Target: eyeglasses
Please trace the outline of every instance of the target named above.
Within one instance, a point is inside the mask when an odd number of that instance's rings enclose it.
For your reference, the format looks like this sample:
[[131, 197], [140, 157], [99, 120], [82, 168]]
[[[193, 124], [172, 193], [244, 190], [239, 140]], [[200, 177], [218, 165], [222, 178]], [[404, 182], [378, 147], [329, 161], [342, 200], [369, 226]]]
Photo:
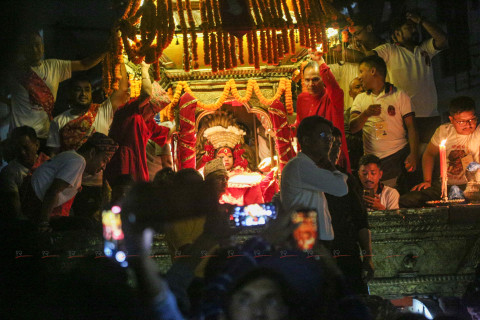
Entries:
[[467, 120], [463, 120], [459, 121], [455, 119], [454, 120], [458, 125], [462, 126], [466, 126], [467, 124], [469, 125], [473, 123], [474, 125], [477, 121], [477, 117], [474, 117], [474, 118]]

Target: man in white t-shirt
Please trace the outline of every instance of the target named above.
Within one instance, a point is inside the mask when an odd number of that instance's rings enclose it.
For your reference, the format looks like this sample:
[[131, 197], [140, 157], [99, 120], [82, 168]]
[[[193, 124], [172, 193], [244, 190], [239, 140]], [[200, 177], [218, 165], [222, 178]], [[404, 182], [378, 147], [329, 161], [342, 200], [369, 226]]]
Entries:
[[56, 216], [68, 216], [70, 210], [71, 204], [81, 185], [82, 177], [84, 173], [92, 175], [102, 170], [108, 162], [118, 146], [112, 139], [101, 133], [94, 133], [85, 144], [76, 151], [72, 150], [63, 152], [54, 157], [37, 168], [32, 176], [28, 190], [23, 194], [22, 209], [25, 215], [44, 228], [48, 227], [50, 218]]
[[[448, 48], [448, 40], [446, 35], [441, 28], [419, 16], [412, 13], [408, 13], [393, 20], [392, 24], [393, 38], [397, 44], [384, 44], [377, 47], [373, 50], [385, 60], [390, 78], [390, 82], [399, 87], [410, 96], [412, 104], [412, 109], [415, 113], [417, 125], [419, 132], [420, 143], [428, 143], [433, 133], [440, 123], [440, 117], [437, 108], [437, 93], [434, 80], [433, 67], [431, 60], [434, 56], [442, 50]], [[417, 26], [423, 27], [432, 37], [420, 43], [418, 41], [418, 35]]]
[[434, 173], [434, 167], [435, 161], [439, 153], [439, 146], [442, 141], [446, 139], [447, 175], [449, 186], [454, 185], [464, 188], [467, 182], [465, 175], [466, 167], [471, 161], [480, 162], [479, 151], [480, 153], [480, 130], [477, 126], [477, 118], [475, 114], [475, 103], [473, 99], [469, 97], [457, 97], [451, 101], [449, 109], [450, 117], [449, 115], [450, 123], [441, 125], [435, 132], [428, 145], [423, 155], [422, 165], [424, 181], [413, 188], [412, 191], [401, 196], [400, 201], [400, 207], [420, 207], [424, 205], [426, 201], [433, 200], [439, 200], [441, 196], [441, 184], [438, 177], [438, 172]]
[[363, 129], [364, 154], [373, 154], [381, 159], [383, 171], [382, 181], [389, 186], [395, 186], [397, 177], [404, 173], [404, 167], [408, 172], [415, 171], [417, 164], [417, 137], [414, 122], [415, 116], [411, 109], [410, 98], [404, 92], [390, 84], [385, 82], [386, 72], [385, 62], [379, 56], [371, 55], [362, 59], [359, 68], [360, 72], [359, 77], [364, 87], [367, 91], [358, 95], [355, 99], [351, 110], [350, 129], [353, 134]]
[[381, 162], [379, 158], [372, 154], [365, 154], [360, 160], [360, 165], [358, 175], [363, 187], [368, 192], [364, 192], [363, 198], [367, 207], [371, 210], [391, 210], [399, 208], [399, 199], [400, 195], [396, 189], [387, 186], [380, 182], [383, 172], [381, 168]]
[[[99, 132], [103, 134], [108, 135], [115, 111], [128, 100], [128, 78], [123, 63], [120, 68], [122, 77], [119, 84], [119, 89], [115, 91], [101, 104], [92, 103], [92, 89], [90, 81], [86, 77], [80, 76], [71, 80], [70, 87], [70, 106], [72, 107], [54, 118], [50, 125], [49, 135], [47, 141], [47, 146], [53, 155], [61, 151], [76, 150], [81, 147], [94, 132]], [[103, 171], [93, 175], [84, 175], [82, 182], [82, 191], [78, 194], [72, 207], [76, 216], [92, 217], [101, 207], [102, 199]]]
[[57, 94], [59, 83], [71, 77], [72, 72], [84, 70], [87, 70], [98, 64], [104, 57], [105, 53], [100, 54], [89, 57], [82, 60], [74, 61], [51, 59], [43, 60], [44, 51], [43, 40], [38, 32], [32, 32], [25, 35], [25, 45], [24, 50], [25, 62], [23, 66], [19, 67], [13, 76], [10, 85], [12, 114], [11, 123], [11, 129], [20, 126], [26, 125], [34, 128], [42, 144], [44, 144], [49, 132], [49, 125], [52, 118], [52, 114]]

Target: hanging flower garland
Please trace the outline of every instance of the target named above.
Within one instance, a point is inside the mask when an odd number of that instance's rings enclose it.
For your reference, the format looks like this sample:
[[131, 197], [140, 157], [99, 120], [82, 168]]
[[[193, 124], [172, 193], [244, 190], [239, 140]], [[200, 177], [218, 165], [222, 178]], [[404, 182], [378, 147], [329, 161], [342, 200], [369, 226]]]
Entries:
[[203, 33], [204, 65], [209, 65], [211, 64], [210, 57], [209, 36], [208, 20], [207, 17], [206, 4], [204, 0], [199, 2], [200, 7], [201, 21], [202, 22], [201, 26]]
[[224, 49], [223, 47], [224, 52], [225, 62], [225, 67], [228, 71], [229, 70], [232, 68], [231, 57], [229, 42], [229, 36], [227, 32], [223, 32], [223, 43]]
[[267, 62], [267, 48], [266, 39], [266, 35], [264, 30], [261, 30], [260, 33], [260, 44], [261, 58], [263, 62]]
[[194, 69], [198, 69], [199, 66], [197, 62], [198, 61], [197, 42], [197, 36], [195, 28], [195, 22], [193, 16], [190, 0], [185, 0], [185, 4], [187, 11], [188, 23], [190, 30], [191, 39], [192, 47], [192, 53], [194, 65]]
[[238, 64], [237, 62], [236, 51], [236, 37], [232, 35], [230, 35], [230, 55], [231, 63], [233, 68], [236, 68]]
[[260, 62], [259, 53], [258, 46], [259, 48], [257, 33], [256, 31], [253, 31], [253, 44], [254, 62], [254, 66], [256, 70], [260, 70]]
[[186, 23], [184, 15], [183, 5], [182, 0], [178, 0], [176, 1], [177, 5], [177, 8], [180, 21], [180, 24], [183, 36], [183, 47], [184, 51], [183, 58], [183, 64], [184, 70], [188, 72], [190, 69], [190, 59], [188, 43], [188, 32]]
[[268, 106], [272, 104], [274, 101], [279, 99], [285, 93], [287, 109], [290, 114], [293, 113], [293, 103], [291, 89], [291, 80], [283, 78], [279, 81], [278, 88], [273, 98], [268, 98], [264, 97], [256, 80], [249, 78], [246, 89], [246, 93], [244, 97], [240, 96], [234, 79], [230, 79], [225, 85], [223, 92], [217, 101], [212, 104], [205, 104], [197, 99], [186, 81], [178, 81], [176, 89], [170, 104], [165, 107], [161, 112], [162, 119], [174, 119], [174, 107], [176, 107], [183, 91], [187, 93], [197, 100], [197, 107], [201, 109], [214, 111], [220, 108], [224, 104], [230, 92], [239, 103], [247, 103], [251, 98], [254, 91], [261, 104]]
[[[305, 41], [304, 28], [303, 19], [300, 13], [299, 7], [297, 3], [297, 0], [292, 0], [292, 2], [294, 9], [294, 14], [297, 22], [299, 33], [299, 38], [300, 46], [305, 46]], [[303, 0], [299, 0], [301, 1]]]
[[252, 65], [254, 64], [253, 47], [253, 36], [252, 31], [249, 31], [247, 34], [247, 42], [248, 58], [248, 62], [251, 66]]
[[122, 77], [120, 70], [120, 66], [123, 61], [123, 47], [121, 37], [118, 30], [117, 32], [114, 27], [112, 31], [112, 36], [109, 41], [109, 49], [102, 63], [103, 88], [106, 95], [109, 96], [115, 91], [119, 89], [119, 83]]
[[243, 65], [245, 63], [244, 60], [244, 54], [243, 41], [243, 37], [239, 38], [238, 39], [238, 49], [239, 47], [238, 55], [238, 59], [240, 64]]
[[223, 41], [223, 31], [221, 26], [221, 22], [219, 10], [218, 1], [216, 0], [212, 0], [212, 7], [214, 20], [215, 30], [217, 30], [216, 34], [217, 34], [216, 40], [217, 42], [217, 47], [218, 69], [222, 72], [225, 68], [225, 55]]

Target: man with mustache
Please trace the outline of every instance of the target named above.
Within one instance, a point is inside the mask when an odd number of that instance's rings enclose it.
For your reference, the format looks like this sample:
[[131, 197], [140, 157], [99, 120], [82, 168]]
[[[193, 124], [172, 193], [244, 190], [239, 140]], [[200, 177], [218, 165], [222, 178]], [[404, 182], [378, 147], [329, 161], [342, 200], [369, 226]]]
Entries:
[[365, 190], [371, 190], [373, 195], [368, 195], [364, 194], [363, 198], [368, 208], [375, 210], [391, 210], [399, 208], [399, 192], [395, 189], [384, 185], [380, 182], [383, 172], [381, 168], [381, 160], [376, 156], [372, 154], [366, 154], [360, 160], [360, 165], [358, 173], [361, 182]]

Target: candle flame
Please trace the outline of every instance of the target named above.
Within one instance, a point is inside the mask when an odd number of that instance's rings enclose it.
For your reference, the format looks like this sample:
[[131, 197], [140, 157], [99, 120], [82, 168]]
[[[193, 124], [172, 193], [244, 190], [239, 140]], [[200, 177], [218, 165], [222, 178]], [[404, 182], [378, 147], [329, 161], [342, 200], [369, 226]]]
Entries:
[[440, 146], [441, 146], [445, 147], [447, 139], [445, 139], [441, 141]]

